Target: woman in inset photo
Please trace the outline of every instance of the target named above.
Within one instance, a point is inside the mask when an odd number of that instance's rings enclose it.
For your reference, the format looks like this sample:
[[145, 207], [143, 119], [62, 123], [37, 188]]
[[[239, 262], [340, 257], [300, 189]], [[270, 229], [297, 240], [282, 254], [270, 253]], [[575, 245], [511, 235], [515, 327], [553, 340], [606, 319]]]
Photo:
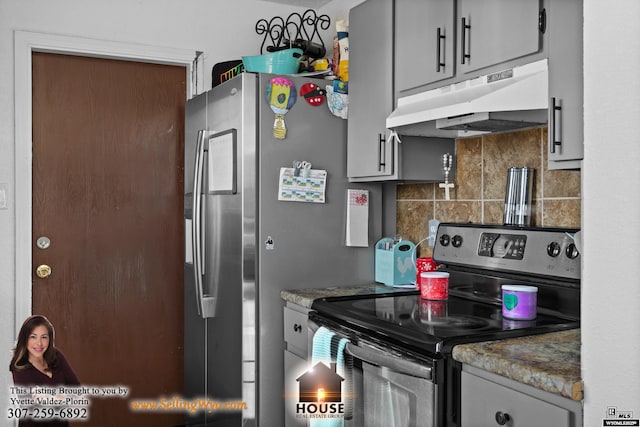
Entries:
[[[55, 331], [53, 325], [44, 315], [33, 315], [25, 320], [20, 330], [13, 357], [10, 364], [10, 370], [13, 375], [14, 385], [28, 387], [33, 386], [52, 387], [64, 385], [80, 385], [78, 378], [64, 355], [54, 344]], [[69, 426], [68, 421], [59, 418], [38, 420], [30, 417], [20, 418], [19, 426], [43, 425], [56, 426]]]

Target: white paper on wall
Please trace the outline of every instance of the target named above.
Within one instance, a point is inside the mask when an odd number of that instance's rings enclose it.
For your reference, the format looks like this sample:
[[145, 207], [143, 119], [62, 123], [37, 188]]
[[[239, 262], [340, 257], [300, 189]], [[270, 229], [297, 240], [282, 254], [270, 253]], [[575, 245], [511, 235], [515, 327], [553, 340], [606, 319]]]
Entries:
[[359, 247], [369, 247], [368, 237], [369, 215], [369, 190], [348, 189], [347, 198], [346, 242], [346, 246]]

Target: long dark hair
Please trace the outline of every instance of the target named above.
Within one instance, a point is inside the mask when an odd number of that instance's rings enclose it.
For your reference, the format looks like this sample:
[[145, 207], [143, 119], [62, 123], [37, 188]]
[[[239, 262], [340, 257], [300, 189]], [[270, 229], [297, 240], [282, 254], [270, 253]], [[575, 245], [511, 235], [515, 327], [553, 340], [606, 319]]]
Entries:
[[54, 337], [55, 333], [53, 325], [45, 316], [39, 315], [33, 315], [25, 320], [20, 330], [13, 357], [10, 364], [10, 371], [23, 371], [29, 364], [28, 359], [29, 355], [27, 347], [27, 343], [30, 335], [37, 326], [45, 326], [48, 331], [49, 337], [49, 345], [43, 356], [48, 365], [49, 369], [55, 366], [57, 353], [54, 343]]

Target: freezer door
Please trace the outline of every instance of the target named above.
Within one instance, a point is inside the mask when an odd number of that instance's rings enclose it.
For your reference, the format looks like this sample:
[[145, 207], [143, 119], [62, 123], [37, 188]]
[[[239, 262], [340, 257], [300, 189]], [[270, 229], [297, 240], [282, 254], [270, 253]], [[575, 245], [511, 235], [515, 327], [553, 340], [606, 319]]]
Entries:
[[[195, 398], [203, 397], [215, 402], [242, 400], [242, 290], [241, 251], [242, 233], [241, 198], [242, 192], [237, 178], [240, 169], [238, 138], [242, 136], [240, 111], [242, 87], [240, 83], [230, 81], [187, 103], [185, 165], [186, 204], [191, 208], [185, 208], [186, 229], [185, 278], [185, 396]], [[185, 416], [187, 425], [207, 425], [236, 426], [241, 424], [242, 410], [205, 412]]]
[[[203, 374], [205, 363], [205, 348], [206, 342], [205, 321], [198, 313], [195, 288], [195, 275], [193, 261], [192, 234], [193, 220], [193, 192], [195, 157], [198, 133], [206, 127], [206, 109], [207, 93], [195, 97], [187, 102], [185, 109], [185, 157], [184, 161], [185, 201], [185, 260], [184, 283], [184, 373], [184, 393], [186, 398], [195, 398], [204, 394], [206, 378]], [[200, 417], [190, 417], [185, 418], [199, 421]]]
[[[242, 116], [239, 112], [243, 102], [243, 86], [240, 79], [234, 79], [218, 86], [210, 92], [207, 104], [207, 124], [208, 132], [205, 149], [203, 185], [203, 256], [204, 260], [203, 285], [205, 295], [216, 296], [215, 316], [207, 319], [207, 362], [204, 373], [207, 379], [207, 395], [216, 401], [242, 401], [242, 257], [243, 223], [242, 206], [243, 190], [239, 176], [242, 169], [242, 157], [240, 142], [244, 134]], [[240, 425], [244, 410], [214, 412], [213, 425]]]
[[241, 105], [239, 90], [226, 91], [221, 89], [208, 92], [205, 109], [207, 127], [197, 130], [191, 173], [188, 178], [193, 189], [190, 200], [187, 193], [187, 201], [191, 206], [191, 216], [187, 211], [187, 245], [186, 262], [193, 265], [193, 283], [196, 295], [196, 307], [199, 315], [205, 318], [216, 317], [219, 305], [229, 303], [230, 299], [241, 299], [241, 293], [230, 295], [226, 288], [234, 286], [227, 283], [241, 278], [240, 262], [241, 252], [241, 192], [237, 189], [238, 157], [237, 137], [243, 133], [237, 129], [242, 125], [241, 121], [228, 115], [228, 111]]

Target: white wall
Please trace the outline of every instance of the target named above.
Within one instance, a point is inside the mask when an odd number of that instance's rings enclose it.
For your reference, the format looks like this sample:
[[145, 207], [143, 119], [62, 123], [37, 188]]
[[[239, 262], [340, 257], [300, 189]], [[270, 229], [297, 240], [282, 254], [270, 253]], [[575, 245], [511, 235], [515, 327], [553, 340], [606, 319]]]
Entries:
[[585, 245], [583, 264], [582, 299], [582, 367], [585, 386], [585, 426], [601, 426], [608, 407], [616, 407], [620, 411], [632, 411], [635, 419], [640, 419], [640, 253], [638, 246], [640, 239], [640, 135], [638, 129], [640, 114], [640, 23], [640, 2], [633, 0], [606, 2], [599, 0], [584, 0], [585, 158], [583, 172], [583, 225]]
[[[257, 19], [279, 16], [287, 17], [293, 11], [302, 12], [306, 7], [296, 7], [256, 0], [237, 0], [230, 2], [203, 0], [55, 0], [0, 0], [0, 103], [0, 185], [8, 185], [8, 209], [0, 209], [0, 411], [0, 425], [10, 424], [5, 418], [9, 387], [12, 383], [8, 367], [16, 332], [14, 293], [16, 275], [15, 242], [15, 218], [22, 213], [15, 211], [14, 116], [14, 30], [20, 30], [139, 44], [204, 51], [205, 88], [211, 86], [210, 69], [216, 63], [258, 53], [262, 39], [254, 30]], [[334, 25], [323, 37], [330, 50]], [[327, 12], [333, 21], [334, 10], [345, 16], [346, 10], [335, 7]], [[31, 286], [29, 282], [19, 286]]]
[[348, 13], [351, 8], [363, 2], [365, 0], [334, 0], [322, 8], [322, 12], [328, 15], [334, 21], [339, 19], [343, 19], [348, 21]]

